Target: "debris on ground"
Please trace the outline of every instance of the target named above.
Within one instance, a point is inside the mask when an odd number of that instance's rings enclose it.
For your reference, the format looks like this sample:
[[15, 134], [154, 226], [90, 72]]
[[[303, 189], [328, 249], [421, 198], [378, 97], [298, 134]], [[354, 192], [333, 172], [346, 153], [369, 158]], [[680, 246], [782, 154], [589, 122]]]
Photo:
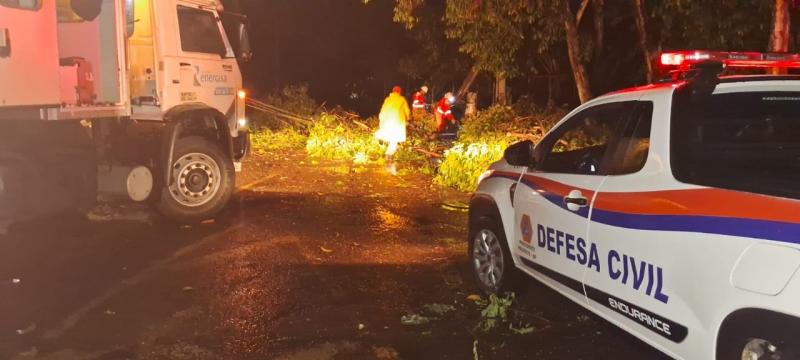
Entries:
[[403, 315], [401, 318], [401, 324], [409, 326], [414, 326], [426, 324], [430, 322], [430, 318], [417, 314], [411, 314], [407, 315]]
[[467, 295], [466, 300], [472, 301], [478, 304], [482, 303], [484, 302], [483, 298], [479, 295], [475, 294], [472, 294], [468, 296]]
[[37, 327], [36, 324], [37, 323], [31, 323], [30, 325], [23, 329], [17, 329], [16, 332], [19, 335], [23, 335], [31, 333], [35, 331]]
[[363, 330], [365, 329], [365, 325], [360, 323], [359, 325], [358, 323], [358, 330]]
[[434, 314], [438, 316], [442, 316], [457, 309], [453, 306], [444, 304], [435, 303], [431, 304], [427, 304], [422, 307], [426, 312]]
[[93, 209], [87, 213], [88, 220], [95, 222], [105, 222], [113, 220], [113, 211], [110, 206], [106, 204], [101, 205], [97, 206]]
[[448, 237], [444, 238], [439, 238], [439, 242], [446, 246], [451, 247], [465, 246], [466, 248], [467, 242], [453, 237]]
[[217, 221], [214, 219], [209, 219], [201, 221], [201, 224], [206, 225], [213, 224]]
[[14, 278], [11, 280], [12, 284], [19, 284], [21, 283], [21, 279], [17, 278]]
[[507, 320], [508, 316], [508, 311], [512, 304], [515, 298], [514, 293], [508, 293], [505, 297], [500, 297], [494, 294], [490, 295], [489, 304], [481, 311], [481, 320], [478, 326], [480, 330], [487, 332], [497, 327], [498, 324]]
[[145, 207], [135, 206], [131, 207], [120, 205], [112, 205], [107, 203], [98, 205], [86, 214], [88, 220], [94, 222], [126, 221], [137, 222], [147, 222], [150, 220], [151, 212]]
[[590, 320], [590, 318], [588, 315], [584, 314], [578, 314], [576, 318], [578, 322], [585, 322]]
[[323, 246], [321, 246], [320, 249], [322, 252], [327, 253], [332, 253], [335, 252], [331, 249], [329, 249]]
[[400, 359], [400, 355], [394, 348], [386, 347], [374, 347], [373, 352], [377, 360], [393, 360]]
[[520, 327], [514, 327], [513, 323], [509, 323], [509, 330], [510, 330], [514, 333], [519, 335], [523, 335], [531, 333], [535, 331], [536, 329], [533, 325], [528, 325]]
[[191, 292], [195, 290], [192, 286], [185, 286], [182, 290], [182, 291], [187, 292]]
[[468, 212], [470, 207], [466, 204], [462, 202], [458, 201], [446, 201], [448, 202], [444, 202], [439, 206], [442, 208], [449, 211], [453, 211]]
[[109, 309], [108, 309], [104, 311], [104, 314], [108, 316], [112, 316], [116, 315], [116, 312]]

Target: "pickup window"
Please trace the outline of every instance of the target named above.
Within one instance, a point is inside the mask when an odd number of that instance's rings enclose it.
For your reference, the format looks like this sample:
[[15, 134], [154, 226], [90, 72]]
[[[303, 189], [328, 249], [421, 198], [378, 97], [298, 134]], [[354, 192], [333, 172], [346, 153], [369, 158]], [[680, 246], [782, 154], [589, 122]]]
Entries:
[[178, 6], [178, 17], [182, 50], [186, 52], [190, 52], [214, 54], [225, 56], [227, 51], [221, 35], [217, 18], [213, 12], [182, 6]]
[[540, 163], [538, 170], [549, 172], [594, 175], [623, 175], [638, 172], [645, 164], [648, 153], [653, 106], [651, 102], [643, 101], [629, 101], [603, 104], [582, 111], [571, 118], [542, 141], [537, 149], [543, 159]]
[[0, 5], [4, 6], [29, 10], [39, 10], [41, 7], [41, 0], [0, 0]]
[[673, 103], [671, 130], [671, 161], [673, 174], [678, 180], [686, 183], [800, 199], [800, 92], [745, 92], [713, 95], [701, 100], [692, 98], [684, 91], [676, 91]]

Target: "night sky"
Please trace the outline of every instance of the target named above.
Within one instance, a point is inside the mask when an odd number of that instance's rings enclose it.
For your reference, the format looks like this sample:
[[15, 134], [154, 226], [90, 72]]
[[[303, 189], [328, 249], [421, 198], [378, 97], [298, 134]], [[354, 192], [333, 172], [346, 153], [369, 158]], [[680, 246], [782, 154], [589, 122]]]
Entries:
[[[354, 0], [241, 0], [241, 12], [249, 16], [251, 36], [255, 54], [253, 61], [245, 66], [246, 84], [257, 97], [291, 84], [308, 84], [313, 97], [330, 105], [341, 105], [364, 113], [368, 107], [377, 107], [392, 85], [415, 86], [420, 84], [410, 84], [397, 70], [398, 59], [404, 52], [413, 50], [415, 44], [403, 27], [393, 22], [393, 0], [372, 0], [367, 4]], [[358, 95], [357, 99], [352, 98], [353, 93]]]

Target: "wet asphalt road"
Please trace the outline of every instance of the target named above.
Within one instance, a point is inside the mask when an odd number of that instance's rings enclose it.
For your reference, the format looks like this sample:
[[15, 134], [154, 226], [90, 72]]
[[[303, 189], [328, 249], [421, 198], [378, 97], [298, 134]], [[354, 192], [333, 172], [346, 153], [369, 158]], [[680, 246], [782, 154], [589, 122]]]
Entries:
[[[0, 359], [474, 359], [658, 359], [664, 356], [534, 281], [513, 304], [511, 325], [534, 330], [526, 335], [515, 334], [506, 322], [488, 330], [481, 330], [481, 307], [466, 297], [475, 293], [466, 262], [466, 214], [441, 204], [466, 203], [469, 195], [431, 186], [429, 178], [419, 175], [388, 176], [381, 169], [307, 160], [301, 151], [277, 155], [251, 158], [238, 178], [239, 188], [228, 209], [215, 222], [189, 227], [163, 222], [140, 208], [115, 208], [116, 221], [90, 221], [83, 217], [66, 215], [17, 225], [0, 237]], [[421, 314], [432, 318], [429, 323], [415, 326], [401, 325], [402, 315]], [[430, 313], [430, 304], [451, 305], [453, 310], [440, 314]]]

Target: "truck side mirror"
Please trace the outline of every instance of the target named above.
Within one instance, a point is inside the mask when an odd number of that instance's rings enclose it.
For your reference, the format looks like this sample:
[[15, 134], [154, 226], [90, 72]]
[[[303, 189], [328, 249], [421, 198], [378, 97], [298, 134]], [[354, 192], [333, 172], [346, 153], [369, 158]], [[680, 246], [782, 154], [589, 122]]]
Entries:
[[126, 34], [129, 39], [134, 34], [135, 30], [136, 21], [135, 14], [135, 1], [131, 0], [125, 0], [126, 20]]
[[240, 23], [238, 28], [239, 48], [239, 52], [237, 56], [241, 62], [248, 62], [252, 59], [253, 55], [251, 46], [249, 38], [249, 34], [248, 29], [246, 23]]
[[520, 166], [531, 167], [535, 166], [534, 143], [530, 140], [526, 140], [514, 144], [510, 146], [505, 150], [504, 157], [507, 163], [513, 166]]
[[220, 17], [228, 39], [236, 57], [241, 62], [248, 62], [253, 56], [252, 49], [249, 37], [248, 26], [248, 21], [247, 17], [241, 14], [230, 12], [223, 12]]

